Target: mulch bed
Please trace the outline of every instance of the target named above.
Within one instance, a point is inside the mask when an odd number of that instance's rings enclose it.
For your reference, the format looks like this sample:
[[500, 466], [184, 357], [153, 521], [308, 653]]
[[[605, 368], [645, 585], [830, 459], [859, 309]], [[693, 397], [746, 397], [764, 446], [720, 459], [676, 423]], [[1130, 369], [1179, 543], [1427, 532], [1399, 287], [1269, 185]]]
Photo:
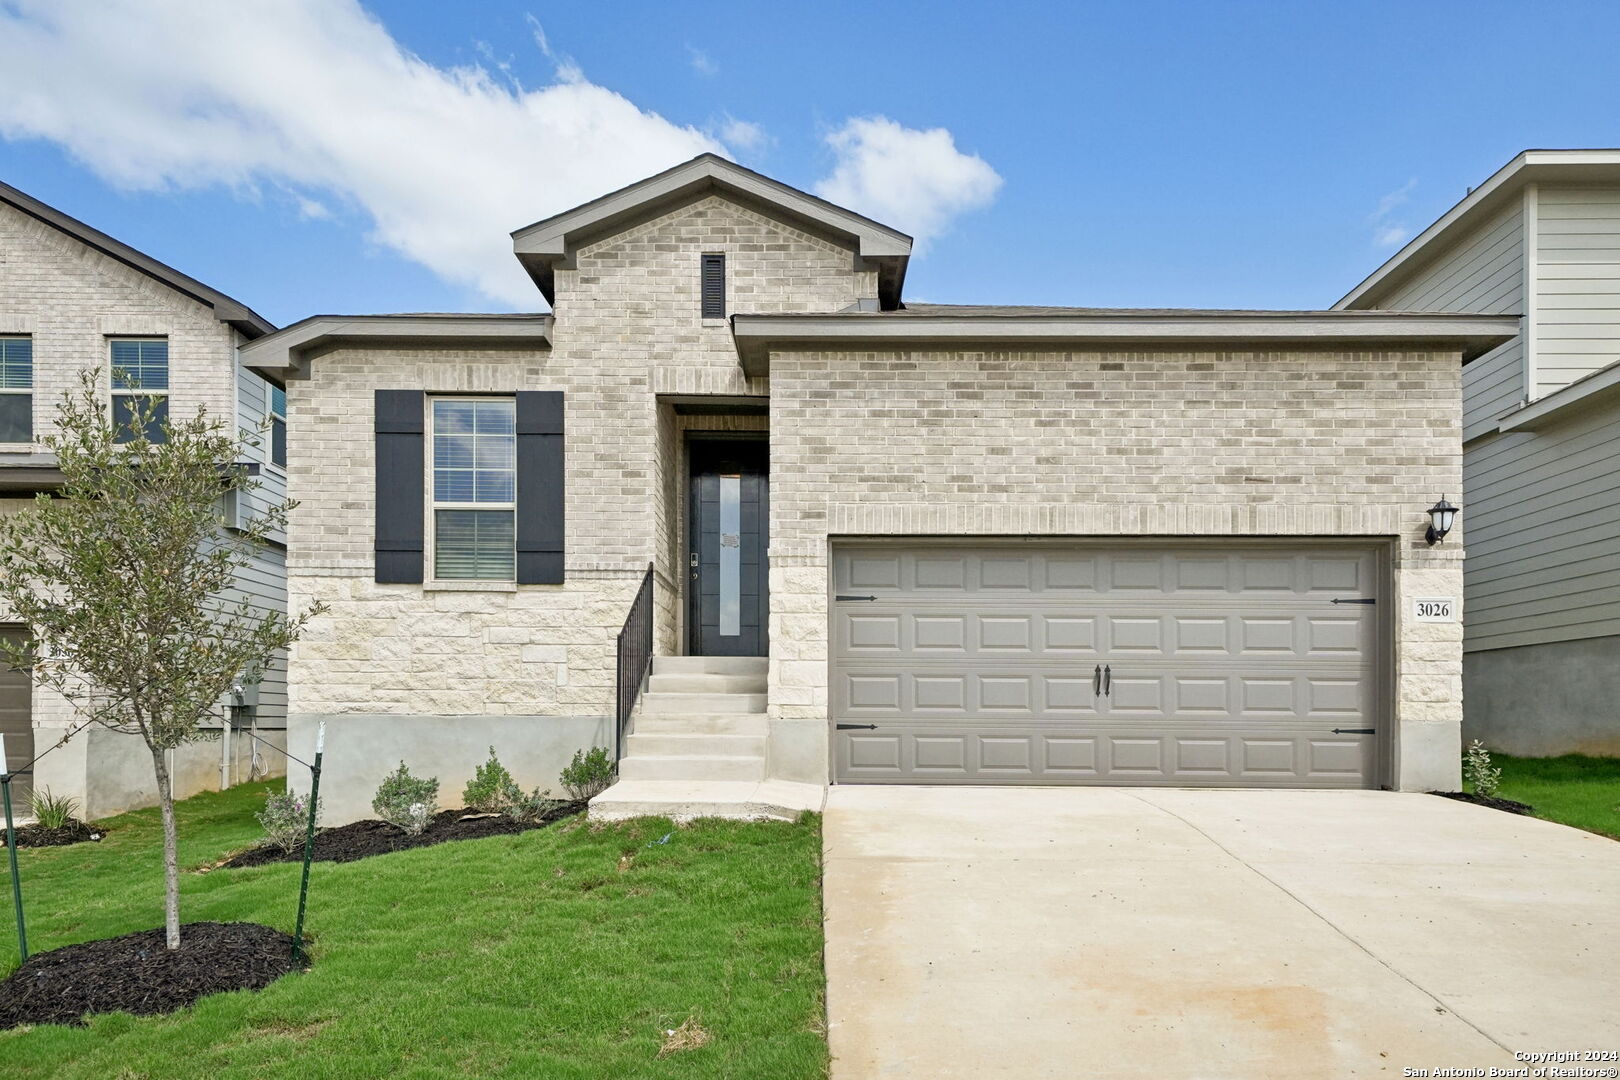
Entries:
[[1466, 792], [1448, 792], [1434, 791], [1429, 794], [1521, 815], [1533, 813], [1533, 806], [1512, 800], [1494, 797], [1488, 797]]
[[[314, 841], [313, 860], [339, 863], [452, 841], [515, 834], [545, 826], [583, 811], [587, 802], [566, 802], [540, 820], [519, 822], [501, 814], [488, 815], [472, 814], [465, 810], [448, 810], [440, 812], [424, 832], [414, 837], [381, 820], [365, 820], [318, 831]], [[302, 845], [289, 852], [267, 845], [249, 850], [220, 864], [221, 868], [240, 868], [287, 862], [300, 862], [303, 857]]]
[[[49, 829], [37, 824], [18, 827], [16, 831], [18, 848], [63, 846], [88, 841], [100, 841], [104, 836], [106, 831], [75, 820], [59, 828]], [[3, 840], [3, 829], [0, 829], [0, 840]]]
[[181, 947], [173, 953], [166, 949], [163, 928], [70, 946], [34, 955], [0, 984], [0, 1029], [43, 1023], [82, 1025], [85, 1014], [123, 1011], [139, 1015], [166, 1014], [186, 1007], [207, 994], [244, 989], [260, 989], [293, 970], [291, 935], [254, 923], [201, 922], [181, 925]]

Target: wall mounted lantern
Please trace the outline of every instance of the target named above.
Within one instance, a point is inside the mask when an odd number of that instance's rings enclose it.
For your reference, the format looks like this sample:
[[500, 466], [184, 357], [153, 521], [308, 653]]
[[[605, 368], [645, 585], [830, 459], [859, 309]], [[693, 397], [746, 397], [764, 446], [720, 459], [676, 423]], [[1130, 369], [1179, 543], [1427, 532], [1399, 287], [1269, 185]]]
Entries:
[[1456, 515], [1461, 508], [1450, 504], [1443, 495], [1438, 502], [1428, 510], [1431, 521], [1426, 533], [1426, 540], [1430, 546], [1440, 543], [1451, 529]]

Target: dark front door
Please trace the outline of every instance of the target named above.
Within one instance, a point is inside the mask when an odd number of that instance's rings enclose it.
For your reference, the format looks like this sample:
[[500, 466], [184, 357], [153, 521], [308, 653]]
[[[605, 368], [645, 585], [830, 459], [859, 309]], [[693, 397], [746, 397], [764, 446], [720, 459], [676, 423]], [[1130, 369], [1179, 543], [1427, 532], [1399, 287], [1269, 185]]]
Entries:
[[717, 440], [691, 442], [690, 512], [688, 534], [688, 598], [689, 651], [694, 655], [767, 656], [767, 570], [766, 557], [768, 506], [767, 443], [762, 440]]

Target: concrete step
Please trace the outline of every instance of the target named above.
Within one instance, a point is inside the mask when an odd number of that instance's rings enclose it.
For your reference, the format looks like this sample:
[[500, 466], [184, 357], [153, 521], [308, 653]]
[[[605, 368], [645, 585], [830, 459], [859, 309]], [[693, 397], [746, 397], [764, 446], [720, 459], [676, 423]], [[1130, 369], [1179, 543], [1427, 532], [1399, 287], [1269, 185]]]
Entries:
[[607, 821], [653, 816], [683, 821], [706, 816], [742, 820], [780, 819], [791, 820], [805, 810], [819, 812], [823, 807], [827, 790], [823, 786], [782, 781], [747, 782], [725, 781], [689, 782], [622, 779], [590, 802], [589, 818]]
[[677, 693], [649, 692], [642, 695], [640, 708], [643, 713], [763, 713], [766, 709], [766, 693]]
[[648, 692], [717, 693], [765, 693], [767, 689], [767, 679], [765, 675], [740, 675], [709, 673], [655, 673], [649, 679]]
[[707, 755], [764, 757], [766, 738], [763, 732], [756, 734], [730, 734], [652, 731], [637, 730], [626, 739], [627, 756], [698, 756]]
[[627, 756], [619, 762], [619, 775], [622, 780], [697, 781], [762, 781], [766, 771], [762, 755], [726, 756], [705, 754], [684, 756]]
[[765, 735], [768, 729], [766, 716], [762, 713], [737, 713], [727, 714], [637, 713], [631, 728], [638, 734], [662, 734]]
[[656, 674], [688, 674], [765, 675], [768, 670], [768, 657], [751, 657], [659, 656], [653, 659], [652, 671]]

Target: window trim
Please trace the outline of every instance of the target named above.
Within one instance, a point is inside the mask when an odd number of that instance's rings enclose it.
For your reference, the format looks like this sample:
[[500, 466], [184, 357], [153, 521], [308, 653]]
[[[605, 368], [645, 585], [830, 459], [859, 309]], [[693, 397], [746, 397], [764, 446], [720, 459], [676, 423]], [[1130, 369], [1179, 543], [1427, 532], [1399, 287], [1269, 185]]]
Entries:
[[1, 446], [34, 446], [35, 436], [33, 411], [33, 398], [36, 390], [35, 383], [34, 343], [32, 334], [0, 334], [0, 342], [13, 341], [23, 341], [28, 343], [29, 360], [28, 387], [7, 387], [0, 384], [0, 394], [11, 396], [26, 396], [29, 400], [28, 415], [29, 419], [28, 430], [29, 438], [24, 440], [0, 441]]
[[[283, 471], [287, 470], [287, 423], [285, 399], [285, 390], [266, 380], [266, 415], [270, 424], [270, 443], [267, 453], [269, 464]], [[276, 423], [280, 423], [280, 442], [281, 452], [279, 461], [276, 454], [277, 434]], [[278, 413], [275, 409], [276, 396], [279, 391], [282, 401], [282, 410]]]
[[[490, 585], [511, 584], [515, 589], [517, 574], [516, 516], [517, 512], [516, 468], [517, 447], [515, 395], [492, 393], [428, 393], [425, 397], [426, 451], [424, 455], [425, 515], [423, 535], [424, 583], [446, 588], [461, 586], [482, 587]], [[436, 403], [442, 400], [503, 402], [511, 407], [513, 414], [512, 450], [513, 498], [506, 502], [441, 501], [436, 497], [437, 445]], [[442, 510], [506, 512], [511, 515], [513, 528], [512, 575], [504, 578], [480, 578], [440, 577], [437, 564], [438, 521], [437, 513]]]
[[[108, 417], [110, 423], [116, 423], [114, 400], [119, 397], [161, 397], [172, 409], [171, 367], [172, 354], [170, 348], [171, 343], [168, 335], [117, 334], [105, 337], [106, 363], [105, 367], [108, 383]], [[113, 359], [114, 344], [122, 342], [155, 342], [163, 342], [165, 349], [165, 375], [163, 388], [119, 388], [113, 373], [117, 366]], [[120, 443], [132, 440], [120, 440], [114, 439]]]

